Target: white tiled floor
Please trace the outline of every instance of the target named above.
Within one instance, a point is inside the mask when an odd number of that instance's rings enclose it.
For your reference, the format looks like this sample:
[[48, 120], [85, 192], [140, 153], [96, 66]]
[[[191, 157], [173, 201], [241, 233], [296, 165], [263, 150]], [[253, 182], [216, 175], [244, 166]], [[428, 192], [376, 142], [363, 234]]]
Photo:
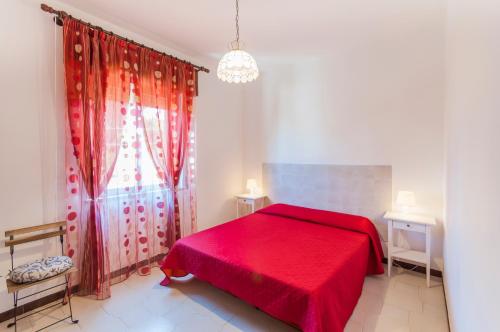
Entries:
[[[160, 332], [182, 331], [206, 332], [217, 331], [227, 332], [244, 331], [265, 331], [280, 332], [297, 330], [257, 310], [236, 298], [194, 278], [187, 278], [182, 282], [174, 282], [172, 287], [162, 287], [157, 284], [162, 278], [162, 272], [158, 269], [153, 269], [152, 275], [147, 277], [133, 276], [126, 281], [112, 287], [112, 296], [109, 300], [99, 301], [74, 296], [72, 301], [74, 316], [81, 321], [76, 325], [65, 322], [56, 325], [46, 331], [68, 332], [73, 331], [105, 332], [122, 331]], [[363, 293], [355, 310], [346, 327], [346, 331], [407, 331], [416, 332], [449, 331], [442, 284], [440, 279], [433, 279], [431, 289], [425, 286], [424, 275], [397, 269], [391, 280], [386, 276], [366, 277]], [[67, 314], [68, 306], [49, 310], [50, 317], [35, 315], [30, 319], [22, 320], [17, 331], [32, 331]], [[0, 328], [0, 332], [14, 331], [6, 328], [7, 322], [3, 322]]]

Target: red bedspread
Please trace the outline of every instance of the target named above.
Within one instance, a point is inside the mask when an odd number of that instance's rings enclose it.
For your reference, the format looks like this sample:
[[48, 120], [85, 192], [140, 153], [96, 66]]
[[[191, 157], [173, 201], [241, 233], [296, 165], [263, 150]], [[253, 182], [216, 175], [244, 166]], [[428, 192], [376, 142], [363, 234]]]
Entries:
[[361, 293], [365, 275], [373, 273], [383, 273], [381, 245], [377, 231], [371, 222], [363, 217], [280, 204], [276, 204], [260, 210], [253, 214], [206, 230], [177, 241], [162, 264], [166, 277], [162, 284], [167, 286], [172, 276], [183, 276], [190, 273], [240, 298], [279, 319], [299, 327], [305, 331], [342, 331], [354, 308]]

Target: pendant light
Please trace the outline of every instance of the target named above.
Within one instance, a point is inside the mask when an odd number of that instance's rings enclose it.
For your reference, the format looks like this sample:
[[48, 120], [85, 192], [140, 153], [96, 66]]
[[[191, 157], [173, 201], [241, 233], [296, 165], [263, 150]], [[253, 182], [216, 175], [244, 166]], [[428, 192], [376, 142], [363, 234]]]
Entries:
[[226, 82], [233, 83], [245, 83], [257, 79], [259, 72], [256, 62], [250, 54], [242, 50], [239, 38], [239, 0], [236, 0], [236, 39], [231, 44], [231, 50], [223, 56], [218, 65], [217, 72], [218, 78]]

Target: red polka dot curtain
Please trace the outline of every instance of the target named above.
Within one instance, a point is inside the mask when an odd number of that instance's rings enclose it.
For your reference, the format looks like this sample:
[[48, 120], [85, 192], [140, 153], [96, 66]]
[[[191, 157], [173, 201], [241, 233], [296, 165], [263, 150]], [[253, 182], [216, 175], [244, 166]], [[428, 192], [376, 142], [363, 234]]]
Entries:
[[94, 295], [100, 299], [110, 297], [110, 284], [126, 279], [131, 273], [149, 274], [151, 267], [161, 259], [176, 240], [196, 230], [195, 183], [195, 138], [193, 104], [196, 74], [193, 66], [156, 52], [122, 40], [115, 36], [89, 27], [71, 18], [64, 18], [64, 50], [67, 102], [67, 134], [66, 163], [68, 198], [68, 245], [67, 252], [79, 268], [79, 275], [74, 282], [79, 284], [80, 292], [85, 295]]

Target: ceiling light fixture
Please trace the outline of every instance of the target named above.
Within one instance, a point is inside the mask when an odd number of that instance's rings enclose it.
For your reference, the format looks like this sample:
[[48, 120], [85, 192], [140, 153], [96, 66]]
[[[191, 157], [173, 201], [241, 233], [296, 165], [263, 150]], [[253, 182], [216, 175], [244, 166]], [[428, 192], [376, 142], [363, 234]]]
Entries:
[[239, 0], [236, 0], [236, 39], [231, 44], [231, 50], [223, 56], [218, 65], [217, 72], [218, 78], [225, 82], [233, 83], [245, 83], [257, 79], [259, 72], [256, 62], [250, 54], [240, 49], [241, 44], [239, 38]]

